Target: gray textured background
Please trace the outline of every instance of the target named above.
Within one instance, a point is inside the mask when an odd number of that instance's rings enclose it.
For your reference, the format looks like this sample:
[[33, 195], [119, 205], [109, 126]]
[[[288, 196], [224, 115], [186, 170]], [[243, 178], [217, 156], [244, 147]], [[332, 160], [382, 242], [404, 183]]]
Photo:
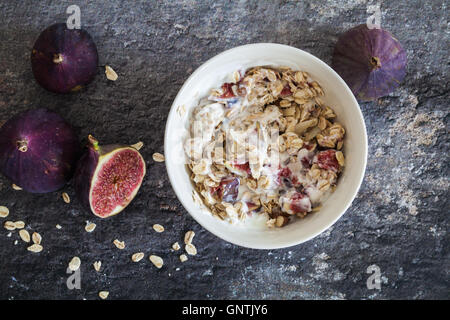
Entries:
[[[361, 104], [369, 135], [369, 155], [366, 175], [361, 189], [351, 208], [333, 227], [309, 242], [283, 250], [260, 251], [242, 248], [226, 243], [200, 227], [181, 206], [171, 188], [163, 164], [151, 161], [152, 152], [162, 152], [165, 121], [175, 95], [188, 76], [203, 62], [226, 49], [251, 42], [277, 42], [304, 49], [330, 64], [332, 51], [339, 35], [348, 28], [366, 21], [368, 5], [377, 3], [363, 0], [341, 1], [190, 1], [12, 1], [0, 0], [0, 121], [31, 107], [43, 106], [60, 112], [72, 123], [83, 140], [90, 132], [105, 143], [145, 141], [143, 156], [147, 159], [148, 173], [138, 196], [125, 212], [109, 220], [100, 220], [82, 210], [70, 185], [63, 189], [73, 197], [69, 206], [61, 200], [61, 192], [42, 195], [34, 195], [12, 190], [8, 181], [0, 176], [0, 204], [10, 207], [9, 220], [25, 220], [28, 231], [38, 231], [43, 237], [44, 251], [36, 255], [28, 251], [16, 232], [0, 228], [0, 299], [98, 299], [99, 290], [110, 290], [110, 299], [214, 299], [231, 298], [260, 299], [352, 299], [449, 298], [449, 154], [448, 126], [449, 122], [449, 34], [447, 1], [381, 1], [382, 25], [399, 39], [407, 51], [409, 61], [406, 79], [394, 93], [375, 102]], [[71, 4], [80, 5], [83, 27], [89, 31], [98, 46], [101, 64], [110, 64], [120, 74], [117, 82], [108, 82], [100, 69], [94, 82], [83, 92], [71, 95], [52, 94], [39, 87], [32, 76], [29, 58], [34, 41], [42, 30], [54, 22], [63, 22], [67, 19], [66, 8]], [[197, 233], [194, 242], [200, 253], [182, 264], [170, 247], [175, 240], [182, 243], [184, 232], [191, 229]], [[67, 290], [67, 264], [75, 254], [81, 258], [81, 290]], [[366, 268], [375, 263], [381, 270], [381, 290], [368, 290]], [[149, 253], [164, 257], [165, 266], [159, 271], [148, 260]], [[146, 258], [139, 263], [132, 263], [129, 256], [138, 251], [146, 252]], [[84, 232], [85, 220], [97, 222], [97, 229], [91, 234]], [[155, 222], [164, 225], [167, 231], [159, 235], [150, 228]], [[126, 241], [126, 249], [121, 251], [112, 246], [115, 238]], [[92, 262], [100, 259], [104, 266], [99, 274], [93, 270]]]

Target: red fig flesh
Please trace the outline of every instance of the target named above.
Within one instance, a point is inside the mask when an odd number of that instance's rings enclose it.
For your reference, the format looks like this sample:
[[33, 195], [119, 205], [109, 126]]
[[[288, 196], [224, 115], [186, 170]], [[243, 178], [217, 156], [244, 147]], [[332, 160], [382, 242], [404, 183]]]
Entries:
[[47, 90], [57, 93], [66, 93], [78, 90], [92, 81], [97, 71], [98, 59], [98, 55], [96, 46], [88, 32], [82, 29], [68, 29], [65, 23], [58, 23], [49, 27], [42, 32], [36, 41], [32, 50], [31, 59], [33, 73], [38, 83]]
[[141, 185], [146, 172], [145, 161], [137, 150], [131, 146], [119, 145], [115, 145], [99, 146], [98, 141], [90, 135], [88, 149], [81, 158], [78, 164], [75, 175], [75, 188], [78, 196], [84, 206], [97, 216], [104, 218], [112, 216], [122, 211], [135, 197]]
[[79, 141], [71, 126], [55, 113], [45, 109], [37, 109], [24, 112], [7, 121], [0, 129], [0, 172], [17, 185], [26, 191], [34, 193], [45, 193], [55, 191], [64, 186], [72, 176], [80, 151]]
[[391, 93], [399, 84], [403, 79], [406, 73], [406, 66], [407, 58], [406, 53], [397, 39], [385, 30], [376, 28], [370, 29], [364, 24], [349, 30], [340, 37], [335, 47], [332, 63], [332, 67], [344, 80], [358, 99], [364, 101], [373, 100]]

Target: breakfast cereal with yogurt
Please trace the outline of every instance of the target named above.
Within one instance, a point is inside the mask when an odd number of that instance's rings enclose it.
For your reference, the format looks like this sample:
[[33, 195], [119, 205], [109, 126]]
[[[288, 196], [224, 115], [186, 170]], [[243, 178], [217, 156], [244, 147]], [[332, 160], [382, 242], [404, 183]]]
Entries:
[[317, 211], [335, 187], [344, 165], [343, 142], [345, 131], [343, 127], [336, 119], [335, 112], [320, 99], [324, 94], [320, 85], [305, 72], [292, 70], [286, 67], [260, 66], [233, 72], [231, 81], [223, 83], [221, 87], [212, 90], [210, 95], [200, 100], [190, 116], [190, 135], [184, 144], [193, 183], [203, 202], [216, 217], [232, 223], [244, 223], [250, 217], [257, 215], [264, 218], [267, 227], [282, 227], [296, 217], [302, 218], [313, 211]]

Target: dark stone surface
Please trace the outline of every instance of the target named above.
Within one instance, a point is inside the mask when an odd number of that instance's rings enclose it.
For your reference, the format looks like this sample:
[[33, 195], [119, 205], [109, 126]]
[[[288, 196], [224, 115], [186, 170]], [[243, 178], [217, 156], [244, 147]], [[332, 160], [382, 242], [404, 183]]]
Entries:
[[[376, 3], [361, 0], [300, 2], [294, 1], [135, 1], [14, 1], [2, 0], [0, 8], [0, 121], [31, 107], [43, 106], [59, 112], [72, 123], [83, 140], [90, 132], [105, 143], [144, 141], [143, 156], [147, 159], [148, 174], [138, 196], [125, 212], [109, 220], [99, 220], [81, 208], [70, 185], [60, 192], [43, 195], [34, 195], [12, 190], [8, 181], [0, 177], [0, 204], [10, 208], [10, 217], [0, 220], [24, 220], [28, 231], [38, 231], [43, 237], [43, 252], [36, 254], [28, 252], [17, 231], [0, 230], [0, 299], [98, 299], [98, 291], [109, 290], [109, 299], [220, 299], [224, 298], [319, 299], [353, 299], [448, 298], [450, 290], [449, 275], [449, 141], [448, 137], [449, 107], [448, 9], [444, 1], [382, 1], [382, 25], [396, 36], [407, 50], [409, 62], [406, 79], [394, 93], [375, 102], [361, 104], [368, 131], [370, 145], [367, 172], [361, 189], [351, 208], [331, 229], [307, 243], [281, 250], [261, 251], [241, 248], [224, 242], [200, 227], [181, 206], [171, 188], [163, 164], [151, 161], [152, 152], [163, 152], [163, 135], [166, 117], [176, 93], [193, 70], [214, 55], [238, 45], [255, 42], [277, 42], [302, 48], [330, 64], [332, 50], [339, 34], [354, 25], [366, 22], [368, 6]], [[89, 31], [97, 44], [101, 63], [111, 65], [119, 74], [118, 82], [107, 81], [100, 67], [94, 82], [83, 92], [71, 95], [57, 95], [42, 90], [33, 79], [29, 59], [31, 47], [41, 30], [55, 22], [63, 22], [67, 19], [66, 8], [72, 4], [80, 5], [83, 27]], [[182, 264], [170, 247], [175, 240], [182, 243], [184, 232], [191, 229], [197, 233], [194, 242], [200, 253]], [[81, 290], [68, 290], [66, 268], [73, 255], [81, 258]], [[379, 266], [381, 273], [381, 291], [366, 288], [367, 268], [373, 264]], [[149, 253], [164, 257], [164, 267], [158, 271], [148, 260]], [[147, 254], [141, 263], [131, 263], [130, 256], [139, 250]], [[86, 219], [98, 224], [93, 234], [84, 231]], [[117, 250], [111, 242], [117, 238], [126, 242], [125, 250]], [[167, 230], [159, 235], [150, 227], [155, 223], [163, 224]], [[72, 204], [66, 204], [60, 199], [63, 190], [73, 197]], [[103, 264], [101, 272], [95, 272], [91, 263], [100, 259]]]

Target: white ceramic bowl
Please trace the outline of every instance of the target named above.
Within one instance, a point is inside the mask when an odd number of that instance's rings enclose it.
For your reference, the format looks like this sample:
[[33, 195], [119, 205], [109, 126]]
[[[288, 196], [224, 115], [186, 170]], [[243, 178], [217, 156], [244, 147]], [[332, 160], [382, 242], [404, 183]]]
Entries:
[[[184, 207], [199, 224], [217, 236], [231, 243], [249, 248], [266, 249], [282, 248], [302, 243], [316, 236], [327, 229], [339, 219], [351, 204], [357, 193], [365, 172], [367, 156], [367, 136], [364, 120], [357, 101], [349, 88], [336, 72], [331, 69], [328, 65], [309, 53], [290, 46], [270, 43], [258, 43], [237, 47], [226, 51], [210, 59], [196, 70], [183, 85], [171, 107], [166, 126], [164, 147], [165, 151], [167, 172], [173, 188], [178, 198]], [[185, 162], [183, 150], [183, 142], [186, 137], [190, 113], [202, 97], [206, 96], [211, 88], [220, 86], [229, 74], [240, 67], [258, 66], [259, 65], [281, 65], [308, 72], [321, 85], [325, 92], [324, 102], [334, 109], [338, 120], [345, 127], [344, 153], [346, 157], [346, 165], [338, 181], [336, 190], [324, 204], [321, 210], [302, 219], [298, 219], [284, 227], [262, 230], [237, 227], [212, 216], [205, 208], [201, 208], [193, 199], [192, 194], [193, 189]]]

